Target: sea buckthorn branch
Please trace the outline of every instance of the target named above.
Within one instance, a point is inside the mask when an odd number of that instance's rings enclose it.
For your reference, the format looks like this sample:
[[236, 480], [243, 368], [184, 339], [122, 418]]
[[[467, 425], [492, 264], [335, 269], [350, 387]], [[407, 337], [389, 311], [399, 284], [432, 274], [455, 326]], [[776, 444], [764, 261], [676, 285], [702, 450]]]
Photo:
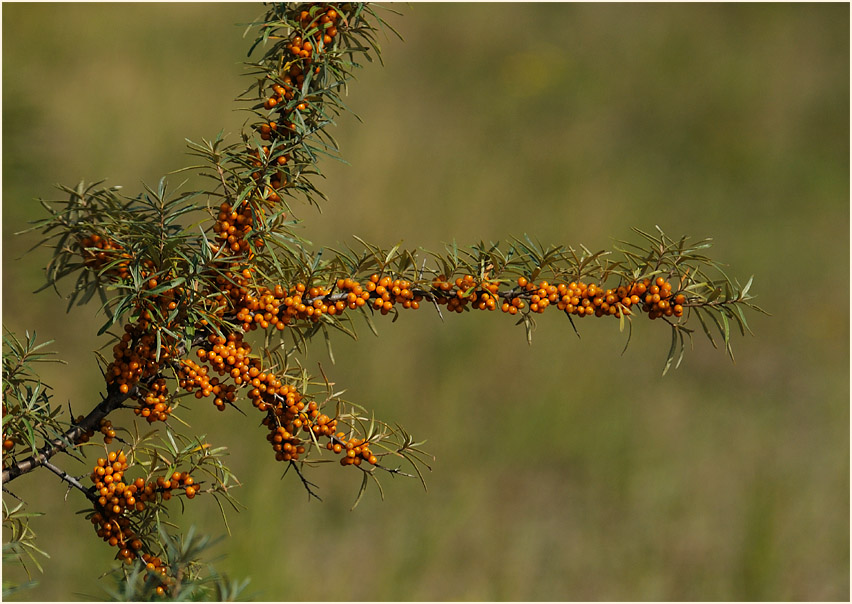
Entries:
[[193, 167], [220, 184], [228, 200], [236, 205], [253, 196], [267, 204], [281, 203], [289, 210], [287, 197], [302, 196], [315, 206], [324, 196], [312, 182], [321, 173], [318, 166], [319, 157], [338, 156], [338, 145], [327, 130], [336, 116], [347, 110], [341, 97], [360, 58], [370, 61], [381, 54], [376, 35], [378, 28], [394, 31], [368, 3], [290, 3], [271, 4], [265, 15], [257, 23], [259, 34], [249, 54], [262, 44], [269, 47], [257, 62], [248, 63], [249, 75], [257, 79], [240, 97], [251, 104], [242, 143], [223, 145], [220, 137], [204, 144], [190, 143], [190, 153], [211, 161], [214, 170], [206, 170], [203, 165]]
[[[199, 347], [197, 355], [202, 364], [186, 359], [182, 361], [179, 386], [199, 399], [213, 395], [215, 406], [221, 411], [229, 404], [234, 405], [237, 389], [245, 389], [254, 407], [264, 415], [261, 422], [268, 430], [267, 439], [272, 447], [277, 461], [289, 462], [310, 492], [309, 483], [293, 462], [309, 460], [305, 456], [312, 449], [324, 448], [338, 454], [346, 450], [340, 465], [360, 465], [362, 461], [390, 472], [399, 473], [398, 469], [392, 470], [379, 465], [379, 460], [389, 454], [408, 461], [419, 474], [418, 464], [425, 465], [417, 444], [403, 431], [359, 414], [359, 407], [341, 400], [338, 393], [333, 393], [329, 381], [325, 380], [327, 393], [324, 398], [307, 394], [313, 383], [304, 370], [286, 370], [286, 358], [277, 353], [279, 371], [265, 371], [259, 358], [251, 356], [251, 346], [244, 341], [241, 332], [232, 332], [225, 336], [210, 335], [206, 346]], [[371, 445], [378, 445], [383, 451], [373, 452]], [[214, 372], [225, 379], [211, 377]]]
[[380, 59], [380, 50], [376, 38], [377, 27], [390, 28], [368, 3], [273, 3], [259, 25], [259, 35], [249, 54], [260, 44], [268, 44], [267, 50], [258, 62], [250, 63], [251, 75], [257, 76], [257, 83], [242, 95], [252, 104], [249, 127], [261, 141], [246, 133], [244, 139], [250, 148], [231, 157], [233, 165], [241, 169], [236, 178], [244, 184], [246, 174], [261, 187], [261, 196], [274, 203], [280, 199], [282, 189], [286, 196], [301, 194], [312, 204], [320, 194], [310, 179], [320, 173], [317, 163], [320, 156], [337, 156], [337, 144], [326, 129], [345, 108], [341, 95], [361, 57], [371, 62], [373, 54]]
[[[246, 297], [235, 317], [244, 331], [272, 328], [289, 331], [311, 323], [341, 327], [346, 309], [379, 311], [383, 315], [403, 309], [418, 309], [424, 299], [459, 313], [468, 310], [498, 310], [518, 317], [530, 337], [533, 316], [552, 306], [572, 317], [611, 316], [621, 320], [621, 327], [638, 312], [652, 319], [663, 319], [679, 337], [693, 332], [685, 324], [693, 313], [712, 342], [705, 315], [719, 327], [727, 350], [731, 352], [729, 320], [735, 321], [743, 334], [749, 329], [742, 308], [760, 309], [750, 302], [750, 280], [744, 288], [732, 283], [718, 264], [698, 252], [710, 246], [709, 239], [690, 244], [686, 237], [674, 242], [661, 231], [658, 237], [652, 237], [652, 245], [626, 244], [622, 257], [615, 260], [612, 253], [560, 247], [541, 248], [530, 242], [517, 241], [505, 252], [497, 245], [478, 245], [468, 250], [450, 249], [446, 256], [433, 254], [433, 263], [441, 268], [427, 268], [416, 252], [395, 248], [389, 251], [369, 246], [366, 252], [337, 252], [337, 256], [322, 263], [313, 262], [313, 272], [290, 288], [260, 289], [260, 295]], [[352, 336], [355, 331], [343, 329]]]
[[[276, 460], [295, 472], [310, 495], [316, 496], [303, 470], [326, 451], [363, 472], [357, 503], [376, 471], [405, 474], [390, 461], [409, 462], [421, 480], [427, 457], [407, 431], [375, 420], [362, 407], [343, 401], [324, 376], [316, 382], [292, 362], [310, 338], [334, 328], [356, 337], [351, 311], [358, 311], [373, 331], [372, 314], [398, 316], [400, 309], [416, 310], [424, 303], [456, 313], [482, 309], [516, 316], [530, 340], [536, 315], [554, 307], [572, 319], [589, 316], [618, 318], [622, 330], [637, 313], [668, 323], [673, 334], [664, 372], [681, 359], [693, 314], [715, 347], [710, 325], [717, 328], [730, 355], [730, 321], [746, 332], [745, 308], [754, 309], [749, 282], [742, 288], [701, 252], [710, 244], [638, 232], [645, 240], [641, 245], [621, 242], [616, 254], [559, 246], [543, 247], [528, 239], [459, 249], [455, 244], [439, 255], [397, 247], [387, 250], [359, 239], [363, 249], [325, 252], [299, 237], [289, 198], [302, 196], [314, 205], [324, 196], [315, 186], [319, 157], [338, 153], [327, 127], [346, 109], [341, 98], [359, 60], [379, 56], [375, 33], [384, 23], [368, 4], [305, 3], [271, 6], [260, 21], [257, 42], [268, 47], [261, 58], [249, 66], [256, 81], [241, 97], [251, 105], [240, 143], [226, 144], [222, 136], [189, 145], [190, 154], [202, 159], [202, 165], [189, 167], [215, 183], [208, 191], [171, 194], [163, 182], [133, 199], [99, 183], [64, 189], [69, 200], [45, 205], [51, 215], [36, 224], [55, 253], [47, 268], [47, 288], [76, 273], [68, 305], [85, 304], [97, 294], [108, 319], [99, 332], [113, 336], [112, 359], [100, 356], [108, 393], [92, 412], [46, 438], [41, 449], [29, 438], [33, 457], [3, 468], [3, 484], [45, 463], [56, 453], [85, 444], [99, 430], [108, 446], [117, 435], [108, 414], [126, 405], [148, 423], [162, 422], [165, 427], [146, 437], [131, 433], [126, 452], [106, 452], [92, 471], [90, 493], [98, 497], [88, 515], [99, 535], [118, 549], [118, 559], [148, 569], [146, 585], [161, 595], [178, 593], [183, 578], [165, 554], [162, 516], [176, 486], [187, 500], [206, 492], [236, 505], [227, 492], [238, 483], [219, 459], [223, 451], [173, 433], [169, 427], [182, 400], [210, 398], [217, 409], [239, 408], [240, 393], [257, 409]], [[211, 486], [202, 489], [192, 473], [208, 471]], [[146, 475], [126, 482], [124, 473], [137, 465]], [[263, 347], [250, 340], [254, 330], [265, 331]], [[9, 434], [20, 434], [22, 423], [9, 419]], [[146, 544], [160, 534], [160, 550]], [[120, 335], [108, 331], [117, 324], [124, 329]], [[8, 424], [4, 415], [4, 450]], [[315, 391], [324, 381], [326, 393]], [[206, 208], [197, 200], [206, 194]]]

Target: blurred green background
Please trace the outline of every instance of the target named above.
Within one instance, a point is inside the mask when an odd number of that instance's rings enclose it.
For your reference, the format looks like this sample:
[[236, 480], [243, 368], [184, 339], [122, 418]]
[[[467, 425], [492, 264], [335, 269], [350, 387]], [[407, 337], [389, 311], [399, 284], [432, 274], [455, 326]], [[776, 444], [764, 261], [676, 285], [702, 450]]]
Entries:
[[[670, 333], [662, 324], [639, 322], [627, 353], [615, 321], [583, 321], [580, 340], [557, 314], [541, 317], [530, 348], [521, 329], [501, 315], [471, 314], [440, 319], [427, 310], [379, 323], [379, 340], [362, 327], [360, 341], [335, 340], [335, 367], [319, 344], [305, 363], [320, 363], [347, 396], [415, 433], [437, 457], [426, 494], [413, 480], [385, 480], [385, 502], [372, 489], [351, 513], [360, 478], [335, 465], [312, 472], [325, 502], [309, 502], [295, 476], [281, 477], [254, 416], [220, 415], [205, 405], [183, 415], [195, 431], [230, 447], [246, 512], [229, 516], [233, 535], [216, 547], [218, 570], [250, 578], [255, 597], [274, 600], [719, 600], [849, 600], [849, 101], [849, 6], [845, 4], [627, 5], [510, 4], [396, 5], [404, 16], [387, 15], [406, 40], [384, 39], [385, 62], [362, 69], [347, 101], [364, 123], [345, 115], [335, 132], [349, 165], [327, 161], [324, 212], [304, 208], [305, 236], [319, 245], [354, 244], [353, 233], [378, 244], [440, 248], [443, 242], [475, 243], [528, 233], [538, 239], [599, 249], [658, 224], [673, 236], [715, 237], [713, 255], [743, 282], [754, 274], [753, 292], [772, 317], [751, 316], [755, 337], [737, 338], [735, 365], [701, 336], [680, 369], [660, 378]], [[3, 11], [3, 323], [16, 331], [35, 330], [69, 362], [43, 371], [59, 402], [80, 412], [95, 402], [102, 385], [95, 362], [96, 305], [64, 313], [64, 302], [51, 291], [32, 294], [42, 281], [46, 251], [22, 255], [37, 238], [12, 235], [43, 214], [35, 198], [57, 198], [52, 184], [105, 178], [132, 194], [188, 163], [183, 140], [238, 132], [245, 117], [231, 100], [248, 84], [239, 65], [248, 47], [240, 26], [263, 12], [258, 4], [195, 4], [5, 4]], [[15, 482], [13, 491], [45, 515], [32, 523], [50, 557], [39, 586], [19, 597], [41, 601], [103, 595], [96, 579], [115, 554], [75, 512], [85, 506], [50, 474], [35, 472]], [[214, 503], [199, 499], [175, 519], [217, 535], [226, 532]], [[67, 457], [61, 463], [72, 474], [88, 471]]]

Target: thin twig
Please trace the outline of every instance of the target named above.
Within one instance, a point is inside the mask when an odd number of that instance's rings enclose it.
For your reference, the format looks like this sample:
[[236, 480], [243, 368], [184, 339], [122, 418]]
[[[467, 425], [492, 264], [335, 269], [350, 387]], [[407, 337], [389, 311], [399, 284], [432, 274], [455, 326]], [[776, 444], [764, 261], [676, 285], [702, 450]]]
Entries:
[[2, 487], [2, 491], [8, 494], [17, 500], [23, 503], [24, 503], [24, 500], [19, 497], [5, 487]]
[[216, 167], [218, 172], [225, 191], [226, 195], [230, 195], [226, 181], [224, 176], [224, 172], [219, 162], [217, 160]]
[[303, 475], [294, 461], [290, 461], [290, 467], [292, 467], [302, 482], [304, 487], [308, 493], [310, 498], [311, 496], [315, 498], [320, 501], [322, 500], [310, 487], [317, 487], [317, 485], [308, 481]]
[[54, 473], [70, 485], [84, 493], [84, 494], [90, 501], [94, 502], [98, 500], [94, 493], [85, 487], [75, 478], [46, 460], [44, 460], [41, 465]]
[[392, 475], [398, 474], [407, 477], [414, 477], [414, 475], [401, 471], [399, 467], [395, 468], [389, 468], [376, 463], [375, 467], [387, 472]]

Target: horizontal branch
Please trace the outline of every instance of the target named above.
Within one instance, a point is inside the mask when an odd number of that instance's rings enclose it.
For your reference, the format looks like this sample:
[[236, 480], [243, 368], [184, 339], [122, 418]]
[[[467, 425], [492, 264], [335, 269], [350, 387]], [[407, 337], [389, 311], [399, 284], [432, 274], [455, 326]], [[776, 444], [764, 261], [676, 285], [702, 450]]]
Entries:
[[[447, 306], [449, 310], [460, 312], [466, 307], [515, 314], [542, 313], [551, 305], [570, 315], [620, 316], [643, 312], [654, 318], [665, 316], [682, 317], [685, 306], [704, 306], [706, 301], [676, 289], [665, 279], [626, 282], [614, 288], [604, 288], [594, 283], [587, 285], [583, 282], [533, 283], [523, 277], [518, 279], [518, 287], [499, 289], [499, 282], [475, 279], [469, 275], [453, 281], [435, 280], [429, 290], [405, 280], [373, 277], [363, 285], [350, 279], [338, 280], [337, 289], [311, 288], [309, 293], [304, 283], [286, 292], [276, 287], [275, 293], [265, 288], [257, 298], [246, 296], [237, 303], [236, 319], [246, 329], [252, 329], [258, 322], [262, 327], [287, 325], [291, 320], [306, 319], [317, 320], [322, 314], [339, 315], [346, 309], [366, 304], [385, 315], [397, 305], [416, 310], [423, 299]], [[264, 296], [272, 302], [261, 304], [258, 299]]]

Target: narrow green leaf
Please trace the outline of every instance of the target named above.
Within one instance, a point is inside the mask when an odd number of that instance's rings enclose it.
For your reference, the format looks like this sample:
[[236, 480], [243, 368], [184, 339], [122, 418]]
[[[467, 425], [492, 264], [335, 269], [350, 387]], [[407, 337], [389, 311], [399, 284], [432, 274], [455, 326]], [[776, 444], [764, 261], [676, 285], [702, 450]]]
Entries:
[[214, 498], [218, 507], [219, 507], [220, 513], [227, 532], [230, 537], [232, 535], [230, 527], [228, 522], [226, 513], [219, 499], [219, 496], [214, 492]]
[[328, 354], [331, 362], [334, 366], [335, 360], [332, 348], [331, 339], [328, 330], [325, 325], [322, 325], [322, 330], [327, 349]]
[[751, 331], [748, 325], [742, 306], [739, 304], [735, 304], [734, 309], [737, 314], [735, 318], [738, 318], [738, 322], [743, 336], [747, 330], [750, 335], [754, 335]]
[[679, 368], [682, 361], [684, 357], [685, 350], [684, 341], [684, 332], [681, 330], [677, 330], [678, 332], [680, 353], [679, 354], [677, 362], [675, 364], [675, 369]]
[[740, 294], [741, 299], [746, 297], [751, 286], [754, 278], [753, 274], [749, 279], [747, 283], [742, 290]]
[[730, 340], [730, 328], [729, 321], [727, 316], [724, 312], [719, 314], [724, 327], [724, 340], [727, 352], [731, 359], [734, 360], [733, 352]]
[[624, 347], [621, 354], [623, 356], [626, 352], [627, 350], [632, 337], [632, 321], [628, 321], [628, 337]]
[[[714, 348], [719, 348], [718, 347], [712, 335], [709, 330], [703, 317], [702, 316], [700, 307], [695, 307], [693, 310], [699, 321], [706, 335], [711, 342]], [[708, 310], [704, 312], [709, 312]]]
[[361, 307], [362, 313], [369, 327], [373, 334], [377, 337], [379, 336], [378, 332], [373, 322], [369, 312], [365, 310], [367, 308], [367, 304]]
[[37, 448], [35, 440], [35, 435], [32, 424], [27, 417], [21, 417], [21, 421], [24, 425], [26, 429], [28, 439], [28, 443], [31, 447], [32, 455], [37, 455]]
[[669, 370], [673, 362], [675, 357], [678, 340], [676, 328], [672, 327], [672, 339], [669, 351], [668, 351], [664, 368], [662, 375], [665, 376]]
[[364, 472], [361, 485], [359, 489], [357, 496], [350, 510], [351, 512], [356, 508], [360, 501], [368, 485], [369, 478], [367, 473]]

